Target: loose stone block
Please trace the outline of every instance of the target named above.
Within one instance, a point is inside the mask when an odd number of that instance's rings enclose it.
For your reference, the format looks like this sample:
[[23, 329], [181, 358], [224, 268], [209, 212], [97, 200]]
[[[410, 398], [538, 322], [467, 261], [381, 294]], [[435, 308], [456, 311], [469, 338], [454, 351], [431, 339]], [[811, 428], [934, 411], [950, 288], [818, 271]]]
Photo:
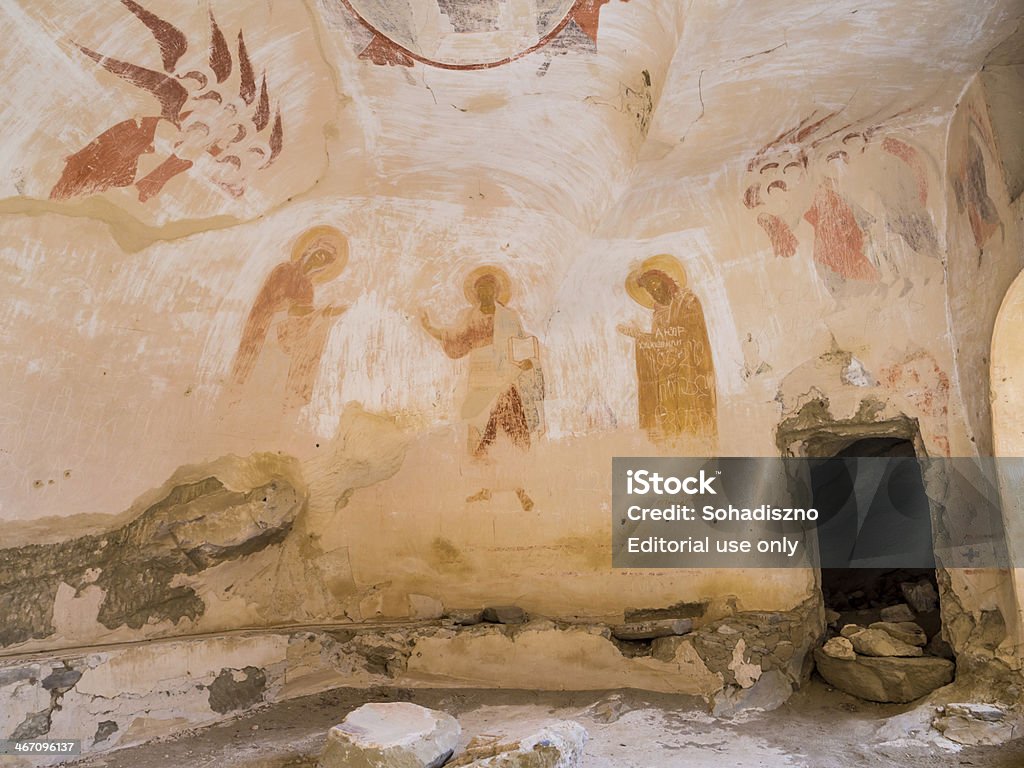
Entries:
[[639, 640], [652, 639], [676, 635], [682, 635], [692, 631], [693, 623], [691, 619], [664, 619], [644, 621], [631, 622], [616, 626], [611, 629], [614, 637], [620, 640]]
[[853, 624], [847, 624], [841, 629], [840, 634], [842, 637], [847, 638], [864, 630], [866, 628]]
[[475, 610], [452, 610], [447, 614], [447, 618], [452, 621], [455, 625], [462, 626], [470, 626], [478, 624], [483, 621], [483, 610], [479, 609]]
[[758, 680], [749, 688], [745, 689], [734, 686], [728, 686], [721, 692], [713, 697], [712, 715], [716, 717], [730, 717], [741, 711], [756, 709], [766, 711], [774, 710], [786, 702], [792, 694], [793, 690], [792, 684], [785, 674], [778, 670], [769, 670], [760, 676]]
[[996, 705], [981, 703], [952, 703], [947, 705], [943, 708], [945, 714], [969, 717], [978, 720], [989, 722], [1001, 722], [1006, 718], [1007, 714], [1004, 709]]
[[923, 580], [916, 583], [900, 583], [900, 589], [909, 605], [916, 613], [925, 613], [937, 609], [939, 597], [931, 581]]
[[856, 659], [856, 654], [853, 646], [850, 640], [844, 637], [834, 637], [825, 643], [822, 649], [823, 653], [833, 658], [851, 660]]
[[439, 768], [450, 759], [458, 743], [461, 732], [458, 722], [449, 715], [406, 702], [365, 704], [350, 713], [341, 724], [332, 727], [328, 733], [327, 742], [319, 764], [320, 768]]
[[879, 702], [897, 702], [902, 703], [912, 701], [952, 681], [955, 667], [952, 662], [932, 657], [908, 658], [859, 656], [854, 660], [835, 659], [816, 648], [814, 655], [818, 672], [832, 686], [863, 699]]
[[557, 768], [576, 768], [580, 763], [588, 734], [582, 725], [574, 721], [555, 722], [532, 735], [507, 744], [470, 748], [467, 753], [451, 763], [452, 768]]
[[850, 642], [857, 653], [876, 657], [914, 657], [923, 655], [922, 649], [897, 640], [887, 632], [877, 629], [866, 629], [849, 637]]
[[921, 627], [913, 622], [876, 622], [871, 624], [869, 628], [883, 631], [887, 633], [896, 640], [910, 645], [924, 647], [927, 643], [927, 635]]
[[880, 610], [880, 617], [882, 621], [889, 622], [912, 622], [915, 618], [915, 614], [906, 603], [885, 607]]
[[526, 615], [525, 611], [517, 606], [492, 606], [484, 609], [482, 615], [483, 621], [491, 623], [506, 624], [520, 624], [526, 622]]
[[987, 746], [1000, 745], [1015, 737], [1015, 724], [1006, 719], [1007, 714], [1002, 708], [989, 704], [955, 703], [937, 708], [938, 717], [932, 723], [933, 727], [949, 739], [960, 744], [975, 746]]

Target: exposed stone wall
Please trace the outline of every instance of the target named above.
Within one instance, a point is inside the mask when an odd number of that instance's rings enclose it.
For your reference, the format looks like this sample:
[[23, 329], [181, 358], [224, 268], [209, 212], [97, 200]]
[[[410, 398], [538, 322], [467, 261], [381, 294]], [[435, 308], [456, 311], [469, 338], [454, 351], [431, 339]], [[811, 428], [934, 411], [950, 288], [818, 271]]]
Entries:
[[993, 127], [983, 78], [979, 76], [966, 88], [950, 122], [946, 157], [948, 181], [948, 289], [959, 384], [976, 452], [984, 456], [993, 455], [991, 416], [989, 401], [990, 346], [997, 313], [1009, 286], [1024, 267], [1024, 252], [1017, 213], [1010, 200], [1000, 149]]
[[812, 604], [791, 612], [751, 612], [700, 624], [693, 633], [649, 640], [625, 654], [612, 638], [613, 629], [603, 625], [571, 625], [538, 618], [516, 625], [480, 624], [462, 627], [450, 621], [394, 626], [386, 630], [365, 626], [325, 631], [266, 632], [161, 641], [51, 659], [0, 661], [0, 695], [9, 704], [0, 713], [0, 734], [13, 738], [80, 738], [86, 752], [122, 747], [230, 718], [259, 706], [338, 687], [498, 687], [541, 690], [597, 690], [628, 687], [701, 696], [720, 714], [752, 706], [777, 706], [806, 680], [821, 618]]
[[[96, 621], [109, 631], [124, 627], [137, 630], [147, 624], [198, 618], [206, 607], [194, 589], [182, 583], [219, 563], [234, 560], [281, 543], [289, 533], [303, 505], [304, 498], [281, 476], [247, 492], [228, 491], [218, 479], [211, 477], [191, 484], [175, 486], [169, 495], [122, 528], [63, 542], [0, 550], [0, 609], [5, 617], [0, 643], [7, 646], [50, 637], [69, 617], [55, 614], [65, 611], [69, 600], [95, 601]], [[58, 595], [63, 589], [68, 593], [62, 600]]]

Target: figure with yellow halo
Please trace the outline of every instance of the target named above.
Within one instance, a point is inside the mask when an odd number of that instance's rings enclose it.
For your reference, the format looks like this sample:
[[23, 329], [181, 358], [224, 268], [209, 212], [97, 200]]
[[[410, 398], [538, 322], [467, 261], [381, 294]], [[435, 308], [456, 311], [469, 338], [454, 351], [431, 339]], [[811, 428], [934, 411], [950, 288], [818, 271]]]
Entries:
[[697, 297], [687, 286], [685, 271], [677, 259], [669, 255], [658, 255], [647, 259], [631, 271], [624, 284], [631, 299], [654, 312], [650, 332], [645, 332], [635, 324], [619, 324], [617, 331], [635, 340], [635, 354], [638, 385], [639, 423], [653, 441], [658, 442], [685, 435], [714, 440], [717, 436], [716, 386], [712, 355], [701, 304]]
[[[511, 293], [511, 283], [506, 271], [494, 265], [484, 265], [470, 272], [464, 280], [464, 293], [471, 306], [461, 312], [453, 326], [444, 329], [434, 326], [426, 312], [421, 313], [421, 324], [430, 335], [439, 341], [445, 354], [452, 359], [468, 357], [468, 381], [460, 415], [469, 424], [469, 452], [475, 458], [484, 458], [501, 434], [522, 450], [530, 448], [532, 437], [542, 432], [544, 427], [543, 412], [544, 382], [539, 359], [539, 345], [535, 336], [525, 336], [518, 314], [507, 306]], [[533, 503], [521, 487], [516, 492], [524, 509], [532, 509]], [[469, 501], [489, 499], [489, 491], [483, 491]]]
[[341, 306], [315, 306], [316, 285], [329, 282], [341, 274], [348, 260], [348, 243], [346, 237], [334, 227], [323, 225], [311, 228], [299, 236], [293, 246], [290, 260], [277, 265], [264, 282], [250, 310], [232, 367], [231, 380], [233, 388], [242, 389], [258, 367], [262, 369], [287, 369], [283, 396], [286, 409], [302, 407], [310, 402], [321, 357], [334, 319], [347, 309]]

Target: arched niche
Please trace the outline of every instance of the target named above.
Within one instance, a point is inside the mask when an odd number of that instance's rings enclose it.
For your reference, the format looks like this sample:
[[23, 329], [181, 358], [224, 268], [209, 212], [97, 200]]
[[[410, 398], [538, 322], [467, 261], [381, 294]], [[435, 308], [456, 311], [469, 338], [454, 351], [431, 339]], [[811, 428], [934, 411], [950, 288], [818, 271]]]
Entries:
[[998, 466], [1001, 501], [1010, 557], [1015, 568], [1011, 570], [1015, 605], [1015, 626], [1012, 630], [1018, 657], [1024, 653], [1024, 271], [1016, 277], [1005, 296], [995, 322], [991, 347], [990, 369], [993, 447]]

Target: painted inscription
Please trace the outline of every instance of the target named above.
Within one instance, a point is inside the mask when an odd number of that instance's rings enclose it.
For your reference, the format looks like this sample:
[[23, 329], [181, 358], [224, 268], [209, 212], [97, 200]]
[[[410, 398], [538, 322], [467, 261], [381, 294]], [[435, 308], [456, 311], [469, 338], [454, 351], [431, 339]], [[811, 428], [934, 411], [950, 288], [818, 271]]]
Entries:
[[677, 259], [669, 254], [649, 258], [632, 270], [626, 280], [626, 290], [634, 301], [653, 311], [650, 331], [645, 331], [633, 323], [618, 325], [619, 332], [634, 339], [640, 427], [645, 430], [653, 441], [660, 442], [684, 435], [713, 439], [717, 437], [717, 402], [714, 365], [702, 307], [699, 299], [688, 286], [685, 271]]

